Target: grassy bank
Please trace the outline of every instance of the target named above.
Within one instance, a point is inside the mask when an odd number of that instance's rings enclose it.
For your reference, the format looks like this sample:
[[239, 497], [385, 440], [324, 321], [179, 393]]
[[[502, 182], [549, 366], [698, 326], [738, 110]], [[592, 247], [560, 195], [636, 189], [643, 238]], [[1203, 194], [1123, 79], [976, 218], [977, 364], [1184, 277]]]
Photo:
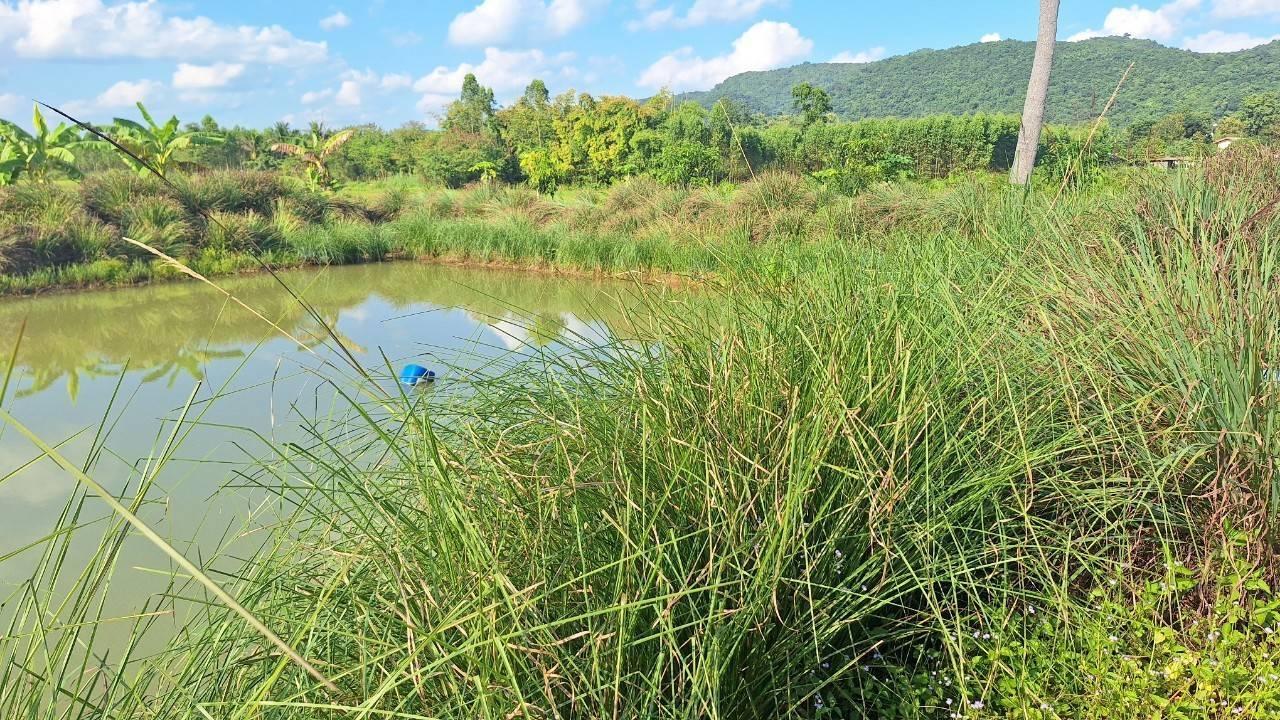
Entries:
[[[92, 645], [96, 600], [108, 587], [119, 526], [104, 533], [103, 552], [89, 568], [58, 568], [63, 534], [52, 534], [39, 575], [5, 606], [15, 622], [0, 640], [0, 713], [6, 717], [303, 718], [331, 717], [564, 718], [1199, 718], [1280, 716], [1279, 598], [1274, 594], [1276, 391], [1264, 369], [1276, 366], [1280, 227], [1271, 211], [1280, 168], [1268, 157], [1218, 158], [1200, 172], [1132, 178], [1086, 192], [1024, 196], [978, 180], [943, 188], [895, 188], [832, 204], [773, 194], [766, 208], [740, 209], [749, 187], [723, 198], [690, 192], [668, 213], [644, 190], [553, 210], [510, 196], [461, 195], [448, 210], [423, 208], [394, 220], [429, 256], [489, 242], [508, 257], [559, 259], [574, 222], [644, 238], [729, 237], [715, 265], [725, 281], [713, 321], [675, 301], [659, 305], [651, 337], [512, 371], [476, 385], [469, 402], [425, 411], [412, 396], [358, 404], [331, 425], [318, 422], [312, 443], [262, 448], [254, 479], [296, 510], [258, 557], [219, 580], [338, 687], [329, 691], [216, 602], [160, 656], [105, 658], [71, 651]], [[504, 227], [532, 228], [517, 242], [430, 228]], [[58, 571], [82, 576], [71, 593], [51, 589]], [[853, 232], [829, 241], [838, 212], [853, 218]], [[175, 595], [203, 596], [179, 577]], [[809, 242], [779, 242], [800, 227]]]
[[[122, 239], [127, 237], [147, 243], [209, 277], [272, 267], [361, 263], [393, 258], [553, 269], [570, 272], [607, 273], [637, 272], [694, 274], [719, 272], [736, 257], [795, 253], [795, 246], [854, 241], [893, 232], [972, 224], [976, 219], [965, 215], [1001, 193], [1001, 178], [983, 175], [934, 183], [883, 185], [849, 198], [796, 175], [769, 173], [743, 184], [681, 190], [639, 177], [605, 190], [573, 189], [550, 199], [523, 187], [483, 186], [458, 191], [427, 188], [411, 179], [356, 185], [336, 194], [312, 191], [285, 177], [269, 173], [225, 172], [180, 179], [175, 187], [124, 173], [95, 176], [78, 186], [28, 185], [0, 189], [0, 293], [24, 293], [43, 289], [106, 286], [185, 277], [182, 272]], [[1122, 182], [1122, 173], [1093, 190], [1101, 195]]]

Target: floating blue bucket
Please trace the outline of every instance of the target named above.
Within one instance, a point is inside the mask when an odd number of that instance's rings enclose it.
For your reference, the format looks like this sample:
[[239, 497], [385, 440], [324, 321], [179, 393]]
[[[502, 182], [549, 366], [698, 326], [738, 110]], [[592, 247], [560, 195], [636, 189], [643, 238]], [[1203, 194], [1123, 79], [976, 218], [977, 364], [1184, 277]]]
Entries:
[[416, 364], [408, 364], [402, 370], [400, 376], [400, 382], [405, 385], [411, 386], [416, 385], [422, 382], [431, 382], [436, 377], [434, 372]]

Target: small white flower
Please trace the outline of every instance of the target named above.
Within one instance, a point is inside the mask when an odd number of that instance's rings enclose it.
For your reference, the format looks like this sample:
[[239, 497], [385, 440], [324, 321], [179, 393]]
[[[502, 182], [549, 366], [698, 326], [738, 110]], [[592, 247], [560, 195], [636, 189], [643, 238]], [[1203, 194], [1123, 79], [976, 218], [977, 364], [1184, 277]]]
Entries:
[[945, 701], [946, 705], [950, 706], [951, 704], [952, 706], [953, 701], [951, 698], [947, 698]]
[[982, 638], [982, 639], [987, 640], [991, 639], [991, 634], [989, 633], [983, 633]]
[[976, 700], [971, 703], [971, 707], [974, 709], [981, 709], [984, 707], [984, 703], [980, 700]]

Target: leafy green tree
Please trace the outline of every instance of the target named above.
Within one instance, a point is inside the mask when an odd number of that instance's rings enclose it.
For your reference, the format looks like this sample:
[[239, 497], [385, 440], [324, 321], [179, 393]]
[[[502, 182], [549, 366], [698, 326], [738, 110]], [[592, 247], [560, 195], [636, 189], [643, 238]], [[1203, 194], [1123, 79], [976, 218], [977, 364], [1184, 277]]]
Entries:
[[499, 169], [495, 163], [490, 161], [482, 161], [469, 168], [469, 172], [477, 174], [481, 183], [489, 185], [496, 181]]
[[564, 173], [551, 153], [545, 149], [538, 149], [521, 154], [519, 158], [520, 167], [531, 186], [539, 192], [545, 194], [554, 194], [563, 178]]
[[633, 100], [623, 97], [607, 97], [596, 99], [585, 93], [579, 96], [575, 106], [566, 107], [555, 120], [556, 140], [554, 151], [557, 163], [566, 170], [569, 178], [599, 184], [606, 184], [618, 178], [637, 173], [642, 169], [633, 153], [632, 141], [636, 134], [649, 127], [650, 121], [641, 106]]
[[713, 182], [720, 168], [720, 155], [707, 144], [688, 141], [676, 141], [665, 145], [658, 159], [654, 174], [662, 182], [685, 187]]
[[279, 157], [271, 152], [272, 138], [264, 132], [259, 132], [250, 130], [233, 136], [237, 151], [241, 159], [241, 164], [247, 168], [257, 170], [270, 170], [279, 168]]
[[140, 159], [142, 163], [128, 156], [124, 160], [139, 173], [146, 176], [151, 169], [164, 177], [174, 167], [195, 164], [184, 157], [188, 150], [197, 146], [218, 144], [226, 141], [222, 135], [204, 131], [182, 131], [177, 117], [173, 116], [163, 125], [157, 124], [143, 104], [138, 102], [137, 107], [145, 124], [128, 119], [115, 118], [115, 140]]
[[466, 133], [477, 134], [493, 132], [493, 122], [495, 114], [494, 90], [480, 85], [474, 74], [469, 73], [465, 76], [459, 99], [450, 104], [446, 111], [446, 115], [441, 126], [447, 131], [456, 131]]
[[1213, 129], [1213, 135], [1215, 140], [1221, 139], [1227, 137], [1238, 137], [1246, 134], [1247, 129], [1244, 123], [1239, 116], [1235, 115], [1224, 117]]
[[496, 116], [496, 124], [500, 129], [502, 137], [516, 156], [535, 149], [545, 148], [555, 139], [555, 129], [554, 125], [555, 111], [550, 103], [547, 88], [541, 80], [535, 79], [529, 84], [521, 98], [513, 105], [498, 112]]
[[329, 167], [329, 163], [339, 149], [355, 135], [356, 130], [352, 128], [329, 135], [325, 135], [323, 126], [313, 126], [309, 134], [298, 143], [280, 142], [272, 144], [270, 149], [274, 152], [297, 158], [306, 166], [306, 178], [312, 186], [322, 188], [332, 188], [334, 183]]
[[794, 111], [801, 117], [802, 124], [806, 127], [815, 123], [824, 121], [833, 108], [830, 97], [826, 91], [807, 82], [794, 85], [791, 91]]
[[548, 106], [550, 97], [548, 89], [545, 83], [540, 79], [535, 78], [527, 86], [521, 98], [521, 102], [535, 108], [544, 108]]
[[479, 179], [480, 172], [472, 169], [483, 162], [492, 163], [500, 169], [499, 175], [505, 177], [511, 175], [506, 148], [493, 136], [486, 133], [466, 133], [455, 131], [430, 133], [418, 144], [417, 169], [427, 179], [455, 189]]
[[1248, 134], [1252, 136], [1263, 137], [1270, 139], [1280, 139], [1280, 93], [1274, 92], [1252, 94], [1242, 99], [1239, 116]]
[[81, 174], [74, 164], [75, 160], [74, 150], [93, 144], [81, 139], [77, 128], [61, 123], [51, 132], [37, 105], [33, 105], [33, 134], [11, 122], [0, 119], [0, 185], [9, 184], [24, 176], [34, 182], [47, 182], [50, 172], [60, 172], [69, 177], [77, 177]]

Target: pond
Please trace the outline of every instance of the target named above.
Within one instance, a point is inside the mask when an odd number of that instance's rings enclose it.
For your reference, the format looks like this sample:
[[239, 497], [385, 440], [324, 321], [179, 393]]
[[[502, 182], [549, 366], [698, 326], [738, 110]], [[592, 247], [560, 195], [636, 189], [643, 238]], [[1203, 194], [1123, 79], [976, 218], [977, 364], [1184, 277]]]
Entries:
[[[273, 443], [299, 439], [303, 424], [332, 412], [346, 372], [327, 330], [267, 274], [225, 279], [219, 284], [263, 316], [259, 318], [208, 286], [193, 282], [0, 300], [0, 354], [5, 365], [21, 332], [5, 410], [111, 490], [129, 497], [143, 477], [155, 477], [139, 514], [190, 558], [225, 571], [233, 539], [261, 536], [272, 519], [271, 494], [242, 480], [243, 471]], [[495, 371], [534, 352], [589, 347], [628, 328], [637, 302], [633, 284], [407, 263], [387, 263], [281, 273], [285, 283], [308, 302], [360, 364], [388, 377], [410, 361], [442, 373], [428, 402], [446, 402], [457, 376]], [[0, 425], [0, 601], [25, 583], [39, 557], [40, 541], [54, 529], [75, 488], [75, 480], [11, 427]], [[140, 537], [130, 537], [118, 558], [106, 615], [126, 616], [166, 586], [171, 563]], [[73, 550], [67, 564], [73, 575], [101, 539], [101, 528]], [[104, 528], [110, 514], [103, 502], [90, 498], [81, 521]]]

